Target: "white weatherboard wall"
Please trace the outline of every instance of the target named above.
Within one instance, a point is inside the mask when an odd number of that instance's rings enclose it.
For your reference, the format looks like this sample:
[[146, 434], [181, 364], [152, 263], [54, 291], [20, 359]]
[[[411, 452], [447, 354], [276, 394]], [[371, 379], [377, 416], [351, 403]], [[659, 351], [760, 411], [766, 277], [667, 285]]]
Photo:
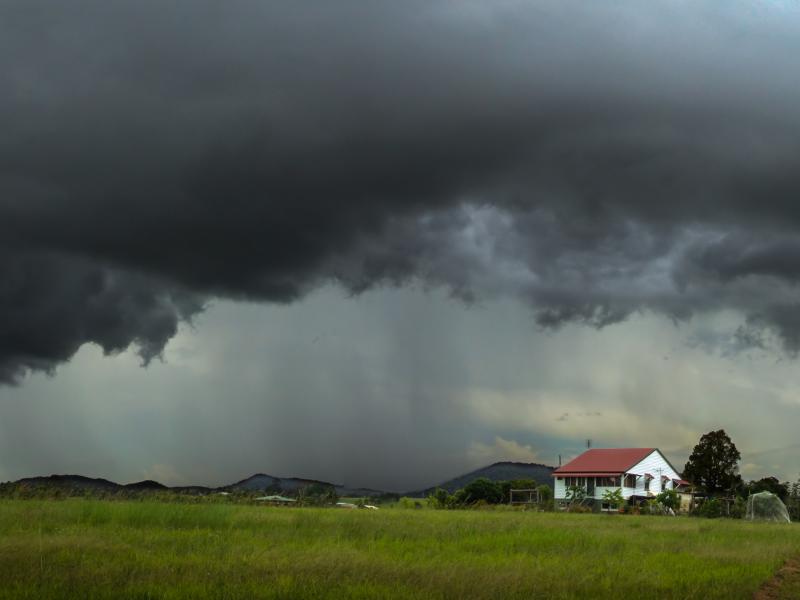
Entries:
[[559, 499], [566, 499], [566, 489], [565, 478], [556, 476], [554, 483], [554, 498]]
[[663, 491], [661, 477], [664, 476], [670, 479], [666, 484], [666, 489], [671, 489], [673, 485], [671, 479], [680, 479], [680, 475], [672, 468], [663, 456], [658, 450], [654, 450], [651, 454], [631, 468], [626, 472], [638, 475], [635, 490], [631, 488], [623, 488], [623, 494], [627, 498], [633, 495], [642, 496], [648, 495], [645, 489], [645, 479], [644, 475], [648, 474], [652, 476], [649, 492], [653, 494], [657, 494]]

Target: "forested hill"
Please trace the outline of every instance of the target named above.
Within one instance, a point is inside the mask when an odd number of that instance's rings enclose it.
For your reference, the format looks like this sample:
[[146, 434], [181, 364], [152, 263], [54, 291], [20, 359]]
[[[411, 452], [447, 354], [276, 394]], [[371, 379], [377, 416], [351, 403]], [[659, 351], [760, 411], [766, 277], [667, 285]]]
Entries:
[[555, 467], [534, 463], [510, 462], [500, 462], [478, 469], [423, 490], [408, 494], [415, 496], [424, 496], [439, 488], [452, 492], [462, 488], [474, 480], [482, 477], [495, 481], [522, 479], [530, 479], [535, 481], [539, 484], [546, 484], [553, 487], [553, 472]]

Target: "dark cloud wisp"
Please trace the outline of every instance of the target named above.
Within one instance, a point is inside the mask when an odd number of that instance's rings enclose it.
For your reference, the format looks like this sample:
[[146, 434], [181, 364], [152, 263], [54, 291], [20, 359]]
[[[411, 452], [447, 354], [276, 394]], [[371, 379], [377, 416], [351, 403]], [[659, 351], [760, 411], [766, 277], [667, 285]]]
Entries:
[[800, 15], [790, 6], [704, 1], [688, 7], [665, 1], [592, 6], [570, 0], [558, 2], [297, 2], [240, 0], [121, 4], [83, 0], [68, 6], [45, 0], [7, 1], [0, 10], [0, 241], [0, 381], [15, 381], [29, 369], [51, 369], [89, 341], [112, 353], [136, 343], [145, 358], [156, 356], [182, 320], [192, 317], [211, 296], [289, 302], [332, 279], [354, 290], [417, 278], [467, 298], [506, 292], [531, 303], [542, 326], [578, 319], [601, 327], [646, 308], [681, 319], [699, 311], [729, 308], [743, 313], [749, 328], [769, 328], [791, 352], [800, 348], [800, 319], [794, 318], [799, 240], [800, 85], [794, 75]]

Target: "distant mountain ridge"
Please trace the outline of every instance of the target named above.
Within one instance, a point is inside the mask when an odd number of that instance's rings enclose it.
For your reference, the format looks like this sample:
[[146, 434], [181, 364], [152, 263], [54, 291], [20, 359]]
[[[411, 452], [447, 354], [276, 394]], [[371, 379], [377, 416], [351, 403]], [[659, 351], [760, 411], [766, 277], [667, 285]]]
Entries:
[[98, 490], [113, 492], [123, 490], [146, 491], [187, 491], [210, 492], [216, 489], [202, 486], [181, 486], [169, 487], [152, 480], [147, 480], [126, 484], [121, 484], [102, 478], [92, 478], [80, 475], [69, 474], [65, 475], [54, 474], [47, 476], [39, 476], [20, 479], [11, 483], [32, 486], [53, 486], [67, 489]]
[[[135, 491], [170, 491], [191, 494], [203, 494], [237, 490], [259, 492], [269, 491], [295, 493], [306, 486], [314, 485], [333, 486], [339, 496], [360, 497], [379, 496], [390, 492], [369, 488], [350, 487], [315, 479], [292, 477], [279, 477], [262, 473], [258, 473], [231, 484], [217, 487], [195, 486], [167, 486], [153, 480], [147, 480], [126, 484], [121, 484], [102, 478], [92, 478], [80, 475], [55, 475], [24, 478], [11, 483], [32, 486], [52, 486], [71, 489], [117, 492], [126, 490]], [[427, 495], [439, 487], [452, 492], [465, 486], [477, 478], [484, 477], [494, 481], [518, 479], [531, 479], [541, 484], [553, 485], [553, 467], [536, 463], [507, 462], [498, 462], [424, 489], [404, 494], [418, 497]]]
[[367, 488], [351, 488], [346, 486], [315, 479], [291, 477], [285, 478], [259, 473], [224, 488], [225, 489], [235, 489], [255, 491], [262, 491], [272, 489], [287, 492], [295, 492], [309, 485], [333, 486], [339, 496], [377, 496], [387, 493], [383, 491]]
[[24, 478], [16, 481], [13, 483], [34, 486], [47, 485], [51, 485], [59, 487], [100, 490], [113, 490], [123, 487], [116, 483], [102, 478], [91, 478], [80, 475], [55, 475]]
[[538, 484], [548, 484], [552, 489], [554, 480], [553, 473], [555, 467], [537, 463], [529, 463], [506, 461], [502, 461], [475, 470], [431, 487], [407, 494], [415, 496], [426, 496], [439, 488], [444, 489], [451, 493], [464, 487], [471, 482], [479, 478], [485, 478], [495, 481], [499, 481], [519, 479], [532, 479]]
[[92, 478], [80, 475], [63, 475], [57, 474], [24, 478], [11, 483], [35, 487], [58, 487], [63, 489], [117, 492], [125, 490], [138, 491], [171, 491], [183, 493], [205, 494], [215, 492], [241, 490], [259, 492], [271, 490], [278, 492], [294, 493], [303, 488], [314, 484], [334, 487], [338, 495], [357, 497], [384, 495], [385, 491], [368, 488], [353, 488], [315, 479], [292, 477], [285, 478], [259, 473], [232, 484], [217, 487], [195, 486], [167, 486], [151, 479], [127, 484], [121, 484], [102, 478]]

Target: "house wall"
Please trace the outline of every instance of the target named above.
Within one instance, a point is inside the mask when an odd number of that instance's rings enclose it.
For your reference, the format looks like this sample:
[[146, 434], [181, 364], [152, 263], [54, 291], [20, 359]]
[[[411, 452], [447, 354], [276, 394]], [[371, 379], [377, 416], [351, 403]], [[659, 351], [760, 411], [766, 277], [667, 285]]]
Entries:
[[[566, 487], [565, 478], [560, 479], [562, 480], [556, 479], [554, 483], [554, 499], [566, 499]], [[596, 486], [595, 491], [594, 498], [601, 499], [607, 490], [615, 491], [618, 487], [604, 487]]]
[[566, 490], [565, 479], [556, 477], [554, 481], [554, 499], [564, 499], [566, 496]]
[[628, 470], [629, 473], [643, 476], [637, 478], [635, 489], [627, 488], [624, 489], [624, 494], [627, 499], [630, 495], [647, 496], [647, 491], [645, 491], [645, 478], [643, 475], [649, 474], [654, 477], [650, 482], [649, 492], [653, 494], [658, 494], [663, 491], [661, 477], [666, 476], [671, 480], [666, 482], [666, 489], [672, 489], [673, 484], [671, 479], [680, 479], [679, 473], [675, 472], [659, 451], [654, 451], [639, 463]]

